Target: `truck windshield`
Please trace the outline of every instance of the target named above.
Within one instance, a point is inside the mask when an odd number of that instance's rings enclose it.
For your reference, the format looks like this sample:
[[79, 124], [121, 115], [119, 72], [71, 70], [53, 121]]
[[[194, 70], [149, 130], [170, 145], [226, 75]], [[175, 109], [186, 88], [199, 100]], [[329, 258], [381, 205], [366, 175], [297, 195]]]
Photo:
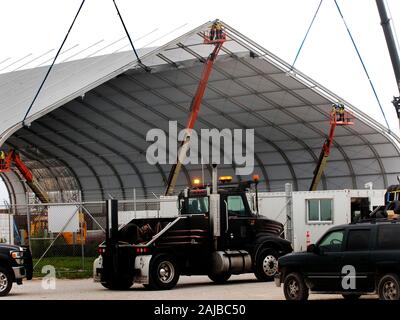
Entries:
[[187, 213], [190, 214], [199, 214], [208, 213], [209, 211], [209, 204], [208, 197], [194, 197], [188, 199], [188, 204]]

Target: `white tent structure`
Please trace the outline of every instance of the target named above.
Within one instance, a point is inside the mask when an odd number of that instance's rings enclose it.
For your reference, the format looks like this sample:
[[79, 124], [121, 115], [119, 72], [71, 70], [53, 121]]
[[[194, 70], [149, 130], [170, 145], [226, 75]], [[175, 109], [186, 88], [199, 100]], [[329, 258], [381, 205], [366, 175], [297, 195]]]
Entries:
[[[149, 144], [145, 138], [147, 131], [153, 128], [168, 130], [168, 121], [177, 120], [179, 129], [185, 126], [190, 104], [197, 86], [205, 59], [212, 50], [212, 46], [203, 44], [203, 34], [211, 24], [207, 23], [158, 48], [139, 50], [142, 62], [152, 70], [148, 73], [137, 63], [132, 52], [116, 53], [58, 64], [54, 68], [27, 119], [28, 127], [22, 127], [22, 119], [48, 67], [18, 71], [0, 75], [0, 146], [4, 149], [16, 149], [40, 183], [48, 192], [61, 195], [62, 200], [78, 190], [85, 201], [106, 199], [110, 195], [119, 199], [132, 198], [132, 189], [136, 189], [139, 197], [163, 192], [170, 165], [148, 165], [145, 154]], [[297, 70], [290, 71], [289, 65], [230, 26], [225, 25], [229, 40], [225, 44], [215, 64], [195, 128], [255, 128], [255, 172], [260, 175], [262, 189], [276, 191], [283, 190], [285, 183], [292, 183], [294, 190], [308, 190], [322, 145], [329, 129], [329, 115], [331, 104], [340, 100], [355, 117], [355, 125], [337, 128], [332, 152], [320, 185], [321, 189], [363, 188], [365, 183], [373, 182], [375, 188], [384, 188], [394, 183], [399, 172], [399, 138], [369, 116]], [[25, 187], [16, 171], [2, 175], [14, 203], [25, 201]], [[201, 165], [186, 165], [181, 173], [176, 191], [189, 184], [192, 177], [201, 175]], [[234, 165], [222, 165], [219, 173], [234, 175]], [[211, 169], [205, 166], [207, 180]], [[248, 177], [236, 177], [239, 181]]]

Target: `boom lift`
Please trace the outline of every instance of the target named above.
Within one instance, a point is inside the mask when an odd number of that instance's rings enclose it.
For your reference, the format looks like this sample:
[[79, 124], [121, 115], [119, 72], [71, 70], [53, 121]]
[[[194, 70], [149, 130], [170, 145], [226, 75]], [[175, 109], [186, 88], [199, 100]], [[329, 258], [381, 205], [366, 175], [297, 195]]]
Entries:
[[4, 161], [0, 161], [0, 173], [10, 171], [11, 164], [14, 163], [17, 168], [26, 181], [27, 184], [42, 203], [50, 203], [49, 199], [45, 191], [41, 189], [40, 185], [36, 181], [32, 173], [22, 160], [19, 155], [15, 150], [11, 150], [5, 157]]
[[327, 164], [328, 157], [329, 157], [332, 145], [333, 145], [335, 130], [337, 126], [343, 126], [355, 124], [353, 123], [351, 113], [344, 111], [343, 117], [338, 119], [338, 115], [336, 111], [332, 111], [330, 115], [330, 126], [329, 135], [324, 144], [322, 148], [314, 174], [312, 182], [309, 191], [316, 191], [318, 187], [321, 178]]
[[201, 104], [213, 66], [220, 50], [226, 40], [226, 34], [222, 27], [221, 23], [219, 31], [212, 28], [210, 32], [204, 34], [204, 44], [214, 44], [214, 49], [207, 59], [204, 66], [199, 84], [191, 104], [189, 118], [186, 127], [186, 133], [178, 151], [177, 161], [172, 167], [167, 181], [167, 185], [165, 193], [166, 196], [173, 195], [178, 176], [180, 172], [183, 160], [186, 156], [190, 142], [191, 132], [197, 119]]

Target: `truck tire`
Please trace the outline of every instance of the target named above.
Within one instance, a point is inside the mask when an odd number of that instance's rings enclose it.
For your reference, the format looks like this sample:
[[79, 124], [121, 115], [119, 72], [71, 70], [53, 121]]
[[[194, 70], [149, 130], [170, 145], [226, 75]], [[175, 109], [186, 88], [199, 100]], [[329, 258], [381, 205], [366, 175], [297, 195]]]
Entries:
[[213, 281], [216, 284], [222, 284], [226, 283], [231, 276], [231, 274], [229, 273], [224, 273], [222, 274], [210, 274], [208, 275], [209, 279]]
[[274, 277], [278, 270], [278, 255], [275, 250], [268, 248], [262, 249], [257, 255], [256, 258], [255, 271], [254, 273], [259, 281], [273, 281]]
[[291, 273], [286, 276], [284, 280], [283, 287], [283, 289], [286, 300], [291, 300], [304, 301], [308, 299], [309, 294], [309, 290], [305, 283], [303, 278], [301, 274], [294, 272], [296, 273]]
[[0, 267], [0, 296], [6, 296], [10, 291], [12, 287], [13, 282], [13, 278], [12, 275], [9, 270], [1, 266]]
[[175, 260], [172, 255], [166, 254], [159, 254], [153, 258], [150, 264], [149, 277], [149, 288], [156, 290], [168, 290], [174, 288], [178, 281], [180, 276], [179, 272], [179, 268]]
[[392, 274], [387, 274], [383, 276], [380, 280], [378, 285], [378, 289], [379, 299], [382, 300], [399, 300], [400, 298], [400, 281], [399, 277], [395, 274], [390, 273]]

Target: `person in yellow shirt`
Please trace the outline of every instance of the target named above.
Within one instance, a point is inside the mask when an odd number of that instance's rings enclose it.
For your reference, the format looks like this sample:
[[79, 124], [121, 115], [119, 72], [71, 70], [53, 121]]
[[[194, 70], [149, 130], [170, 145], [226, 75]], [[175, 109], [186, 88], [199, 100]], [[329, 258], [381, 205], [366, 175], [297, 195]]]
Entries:
[[3, 168], [5, 165], [5, 160], [6, 156], [4, 151], [0, 150], [0, 169], [4, 169]]
[[338, 121], [344, 122], [345, 120], [345, 108], [343, 104], [340, 104], [339, 109], [339, 118], [340, 120]]

